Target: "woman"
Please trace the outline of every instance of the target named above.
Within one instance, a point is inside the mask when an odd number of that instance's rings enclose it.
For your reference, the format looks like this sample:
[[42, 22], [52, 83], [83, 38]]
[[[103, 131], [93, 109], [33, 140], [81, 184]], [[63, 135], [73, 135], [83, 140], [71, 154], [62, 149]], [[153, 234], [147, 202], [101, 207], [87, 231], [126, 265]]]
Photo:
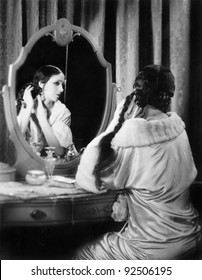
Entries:
[[173, 259], [182, 259], [195, 249], [200, 238], [200, 227], [198, 223], [198, 214], [189, 201], [189, 188], [197, 174], [184, 124], [180, 117], [175, 112], [168, 112], [175, 88], [174, 78], [170, 70], [158, 65], [146, 66], [135, 78], [134, 91], [118, 106], [114, 119], [106, 132], [94, 139], [85, 150], [80, 163], [76, 177], [76, 186], [97, 193], [101, 192], [106, 189], [123, 190], [123, 192], [112, 208], [118, 212], [111, 215], [117, 220], [126, 219], [125, 227], [119, 232], [110, 232], [105, 234], [97, 240], [79, 250], [76, 255], [76, 259]]
[[55, 155], [60, 156], [64, 155], [65, 149], [72, 144], [72, 134], [70, 129], [71, 113], [64, 104], [59, 101], [60, 96], [64, 89], [63, 88], [65, 81], [64, 75], [60, 69], [51, 65], [44, 65], [34, 74], [33, 83], [30, 83], [22, 92], [19, 96], [17, 105], [18, 117], [18, 121], [21, 131], [25, 138], [32, 147], [37, 147], [37, 152], [42, 152], [44, 147], [49, 146], [55, 147]]

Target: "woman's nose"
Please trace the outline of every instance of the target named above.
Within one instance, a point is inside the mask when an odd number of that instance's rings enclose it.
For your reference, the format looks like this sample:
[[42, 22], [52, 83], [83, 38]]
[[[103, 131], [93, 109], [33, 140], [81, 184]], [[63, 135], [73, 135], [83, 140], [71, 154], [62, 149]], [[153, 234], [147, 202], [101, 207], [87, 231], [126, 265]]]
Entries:
[[65, 91], [64, 90], [62, 83], [59, 87], [59, 91], [61, 92]]

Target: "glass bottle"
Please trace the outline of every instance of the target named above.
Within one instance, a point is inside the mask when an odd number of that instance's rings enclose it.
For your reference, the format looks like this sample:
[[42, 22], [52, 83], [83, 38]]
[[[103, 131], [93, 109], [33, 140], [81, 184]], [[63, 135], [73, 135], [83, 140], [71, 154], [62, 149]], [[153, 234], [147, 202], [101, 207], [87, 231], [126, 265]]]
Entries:
[[74, 144], [70, 144], [67, 148], [66, 158], [68, 162], [69, 161], [74, 158], [75, 154]]
[[55, 148], [53, 147], [47, 147], [45, 148], [47, 155], [44, 159], [47, 173], [48, 181], [52, 181], [51, 180], [54, 170], [56, 162], [56, 158], [53, 156]]

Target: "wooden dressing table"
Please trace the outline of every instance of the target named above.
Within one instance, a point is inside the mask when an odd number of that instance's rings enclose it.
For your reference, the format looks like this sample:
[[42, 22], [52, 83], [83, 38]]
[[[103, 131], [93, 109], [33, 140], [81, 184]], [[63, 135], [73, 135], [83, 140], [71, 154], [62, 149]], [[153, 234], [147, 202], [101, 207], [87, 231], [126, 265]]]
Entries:
[[[110, 191], [100, 194], [96, 194], [85, 192], [86, 191], [76, 193], [72, 187], [66, 191], [65, 188], [58, 188], [59, 192], [57, 195], [57, 187], [42, 187], [42, 193], [40, 193], [40, 186], [31, 186], [25, 183], [21, 186], [16, 187], [22, 192], [16, 191], [16, 194], [12, 192], [11, 181], [8, 184], [8, 189], [11, 188], [11, 192], [8, 190], [7, 194], [0, 189], [0, 228], [18, 226], [42, 226], [74, 224], [104, 221], [111, 219], [112, 206], [117, 197], [117, 193]], [[6, 187], [6, 183], [2, 183], [0, 181], [0, 185], [4, 184]], [[43, 195], [46, 191], [48, 195]]]
[[[111, 219], [112, 206], [118, 194], [111, 191], [100, 194], [85, 193], [63, 194], [53, 195], [47, 194], [45, 197], [43, 194], [39, 196], [34, 194], [33, 190], [41, 187], [33, 187], [25, 184], [24, 187], [28, 189], [25, 194], [16, 196], [12, 193], [2, 194], [1, 181], [0, 184], [0, 259], [71, 259], [72, 253], [81, 245], [95, 238], [105, 232], [112, 230], [117, 230], [120, 225]], [[49, 187], [51, 192], [55, 188]]]

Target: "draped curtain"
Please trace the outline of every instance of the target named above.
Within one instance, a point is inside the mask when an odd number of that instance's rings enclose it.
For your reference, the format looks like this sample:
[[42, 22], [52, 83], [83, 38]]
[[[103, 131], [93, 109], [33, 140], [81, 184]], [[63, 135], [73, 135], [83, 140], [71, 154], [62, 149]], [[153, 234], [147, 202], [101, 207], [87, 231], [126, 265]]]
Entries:
[[[188, 82], [189, 68], [189, 36], [190, 0], [171, 0], [169, 5], [168, 1], [162, 0], [140, 1], [142, 0], [130, 0], [126, 1], [118, 0], [116, 27], [117, 32], [116, 41], [116, 69], [117, 73], [116, 78], [117, 87], [121, 90], [118, 99], [122, 99], [126, 95], [132, 91], [132, 86], [136, 75], [140, 68], [147, 64], [163, 64], [171, 69], [176, 78], [176, 93], [173, 102], [173, 110], [176, 111], [185, 119], [187, 118]], [[163, 56], [167, 56], [168, 49], [163, 47], [162, 36], [169, 35], [169, 60], [163, 63]], [[163, 13], [163, 7], [169, 15], [169, 22], [162, 21]], [[169, 23], [169, 33], [163, 33], [165, 26]], [[146, 13], [147, 17], [143, 16], [143, 13]], [[140, 63], [140, 59], [145, 61]], [[144, 40], [139, 37], [145, 37]], [[143, 52], [147, 52], [146, 56]], [[146, 48], [146, 50], [141, 50]]]
[[[202, 117], [200, 112], [202, 103], [201, 96], [202, 83], [200, 75], [202, 71], [200, 59], [202, 54], [201, 50], [202, 40], [202, 30], [201, 17], [202, 5], [200, 0], [0, 0], [0, 87], [7, 83], [8, 66], [15, 61], [19, 54], [21, 48], [37, 30], [47, 25], [55, 23], [58, 18], [65, 17], [73, 24], [83, 27], [92, 34], [102, 50], [106, 59], [112, 64], [113, 78], [117, 88], [116, 99], [118, 103], [132, 91], [133, 82], [138, 71], [146, 65], [155, 63], [170, 67], [176, 79], [176, 90], [172, 105], [172, 109], [182, 117], [186, 124], [195, 159], [199, 173], [199, 178], [202, 177], [202, 161], [200, 157], [202, 134], [202, 130], [199, 124]], [[2, 98], [0, 98], [0, 161], [6, 161], [8, 149], [8, 135], [4, 133], [6, 128], [3, 110]]]

